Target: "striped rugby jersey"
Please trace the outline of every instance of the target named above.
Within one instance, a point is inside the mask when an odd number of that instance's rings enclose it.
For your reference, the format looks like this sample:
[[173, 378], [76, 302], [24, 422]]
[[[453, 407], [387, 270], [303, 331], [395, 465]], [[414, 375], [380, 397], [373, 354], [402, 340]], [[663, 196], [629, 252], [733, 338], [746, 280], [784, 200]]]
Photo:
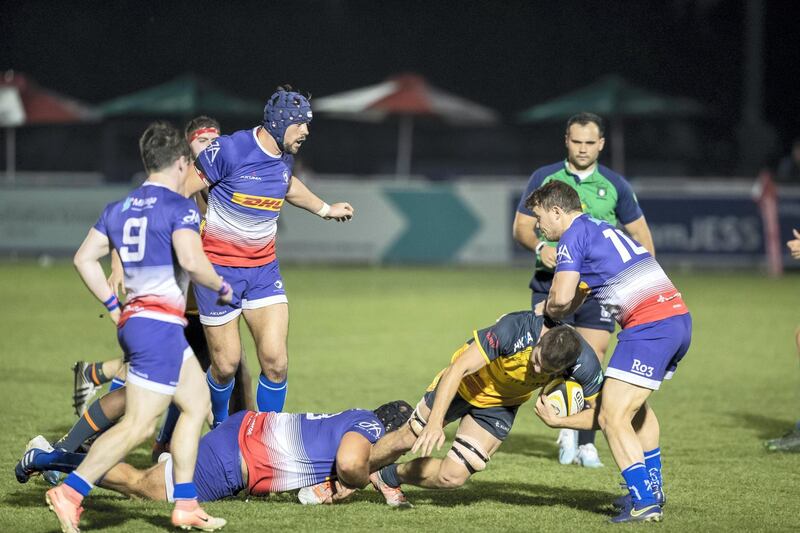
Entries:
[[622, 231], [607, 223], [584, 214], [576, 218], [558, 242], [555, 272], [568, 271], [579, 272], [581, 281], [588, 285], [592, 294], [611, 314], [623, 329], [689, 312], [680, 294], [658, 263], [645, 248]]
[[346, 433], [357, 432], [374, 444], [385, 432], [383, 425], [372, 411], [353, 409], [334, 414], [249, 412], [245, 416], [240, 427], [238, 441], [248, 472], [248, 489], [250, 493], [256, 495], [293, 490], [323, 482], [335, 474], [335, 459], [341, 440]]
[[138, 316], [185, 325], [186, 292], [189, 281], [188, 276], [178, 263], [173, 250], [172, 233], [183, 228], [199, 232], [200, 217], [197, 204], [159, 184], [146, 182], [131, 192], [125, 199], [108, 205], [94, 226], [96, 230], [108, 237], [112, 247], [117, 250], [123, 265], [126, 297], [118, 327], [122, 326], [131, 316]]
[[258, 126], [250, 130], [238, 131], [228, 136], [220, 136], [202, 151], [195, 163], [209, 189], [208, 206], [203, 233], [204, 250], [212, 263], [223, 266], [244, 267], [262, 266], [275, 260], [275, 241], [278, 218], [288, 190], [293, 168], [293, 157], [287, 153], [277, 156], [268, 153], [257, 140]]

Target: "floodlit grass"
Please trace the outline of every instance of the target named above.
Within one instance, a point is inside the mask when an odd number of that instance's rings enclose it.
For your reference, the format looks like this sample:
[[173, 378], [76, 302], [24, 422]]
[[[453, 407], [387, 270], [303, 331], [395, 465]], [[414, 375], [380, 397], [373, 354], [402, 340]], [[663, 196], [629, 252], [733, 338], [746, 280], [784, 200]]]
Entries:
[[[762, 450], [762, 440], [782, 434], [800, 415], [800, 380], [792, 335], [797, 322], [798, 277], [773, 281], [757, 275], [706, 274], [673, 276], [694, 315], [694, 343], [675, 378], [651, 399], [661, 422], [665, 482], [669, 500], [663, 524], [639, 526], [667, 531], [796, 531], [800, 483], [800, 455], [771, 455]], [[474, 328], [488, 325], [504, 312], [527, 308], [529, 272], [516, 269], [334, 268], [283, 266], [291, 306], [289, 411], [335, 411], [351, 407], [371, 407], [400, 397], [414, 404], [429, 382]], [[434, 530], [439, 531], [588, 531], [609, 529], [610, 501], [619, 494], [619, 476], [601, 435], [597, 443], [606, 467], [595, 471], [558, 465], [554, 431], [542, 426], [528, 405], [522, 408], [511, 435], [484, 472], [458, 491], [442, 492], [408, 489], [415, 510], [391, 511], [368, 489], [343, 506], [302, 508], [289, 493], [265, 499], [238, 499], [207, 504], [210, 512], [229, 519], [228, 531]], [[0, 263], [0, 329], [2, 429], [0, 440], [0, 531], [55, 531], [58, 523], [44, 506], [44, 484], [38, 478], [19, 486], [12, 471], [28, 439], [40, 433], [54, 440], [73, 424], [70, 364], [77, 359], [100, 360], [118, 355], [114, 329], [66, 262], [47, 268], [25, 263]], [[133, 501], [99, 489], [87, 501], [81, 528], [86, 531], [155, 531], [169, 528], [169, 504]], [[149, 444], [133, 452], [132, 462], [144, 466], [149, 458]], [[256, 364], [252, 343], [246, 343], [251, 369]]]

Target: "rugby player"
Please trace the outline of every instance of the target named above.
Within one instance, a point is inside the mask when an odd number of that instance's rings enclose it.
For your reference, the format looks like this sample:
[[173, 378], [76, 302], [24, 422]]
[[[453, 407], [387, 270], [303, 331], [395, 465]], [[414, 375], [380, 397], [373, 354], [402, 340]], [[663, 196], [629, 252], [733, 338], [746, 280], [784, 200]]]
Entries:
[[[602, 118], [592, 113], [579, 113], [569, 118], [566, 125], [565, 144], [567, 152], [566, 160], [537, 169], [531, 176], [517, 209], [513, 225], [513, 238], [535, 254], [535, 271], [530, 283], [532, 294], [532, 308], [546, 299], [551, 286], [556, 258], [555, 243], [535, 233], [535, 218], [524, 202], [534, 190], [554, 180], [568, 184], [578, 192], [584, 212], [595, 218], [606, 221], [613, 225], [622, 224], [626, 231], [654, 255], [654, 246], [649, 228], [630, 185], [622, 176], [597, 162], [604, 147], [604, 126]], [[564, 322], [575, 326], [578, 332], [593, 347], [602, 363], [615, 325], [614, 320], [593, 296], [589, 296], [581, 307], [573, 314], [563, 318]], [[595, 430], [577, 432], [565, 428], [559, 432], [559, 461], [563, 464], [577, 463], [585, 467], [603, 467], [594, 444]]]
[[261, 371], [256, 397], [258, 411], [282, 411], [286, 396], [288, 357], [287, 341], [288, 327], [288, 302], [275, 251], [275, 238], [280, 210], [285, 201], [328, 220], [347, 221], [353, 216], [353, 208], [347, 203], [327, 204], [310, 191], [292, 172], [293, 158], [309, 135], [308, 124], [312, 118], [311, 106], [307, 98], [287, 86], [279, 88], [266, 103], [262, 125], [215, 139], [194, 162], [198, 177], [190, 185], [189, 194], [208, 188], [208, 208], [203, 235], [204, 250], [219, 274], [229, 280], [235, 292], [231, 305], [217, 305], [215, 293], [202, 287], [194, 287], [213, 363], [207, 375], [215, 424], [226, 418], [235, 372], [242, 356], [238, 317], [242, 314], [254, 338]]
[[559, 181], [552, 181], [533, 192], [525, 203], [534, 215], [538, 228], [548, 240], [558, 243], [555, 272], [548, 298], [537, 307], [548, 317], [558, 320], [573, 313], [584, 301], [588, 288], [602, 306], [608, 310], [621, 327], [616, 347], [607, 367], [599, 421], [630, 494], [623, 502], [622, 511], [612, 522], [661, 521], [663, 514], [664, 492], [662, 479], [658, 419], [646, 401], [652, 392], [659, 389], [663, 379], [670, 379], [689, 348], [692, 328], [691, 317], [681, 295], [648, 250], [612, 225], [583, 214], [579, 195], [571, 186]]
[[[603, 375], [598, 359], [589, 345], [569, 326], [546, 325], [543, 316], [536, 316], [530, 311], [505, 314], [494, 325], [473, 331], [472, 337], [452, 355], [450, 365], [437, 375], [418, 404], [408, 423], [394, 434], [379, 442], [373, 454], [373, 467], [388, 464], [371, 477], [372, 482], [384, 495], [390, 505], [408, 506], [400, 487], [404, 483], [433, 489], [450, 489], [462, 486], [471, 475], [485, 469], [490, 459], [510, 433], [519, 406], [529, 400], [535, 391], [557, 377], [573, 379], [582, 385], [585, 394], [586, 410], [564, 418], [555, 417], [540, 397], [536, 409], [544, 421], [557, 427], [590, 428], [595, 424], [595, 401], [602, 385]], [[428, 457], [434, 448], [439, 450], [446, 439], [442, 428], [455, 420], [459, 423], [453, 444], [445, 459]], [[409, 450], [421, 453], [422, 457], [400, 464], [391, 464]]]
[[[203, 253], [199, 236], [200, 217], [196, 205], [182, 195], [191, 159], [188, 146], [180, 133], [168, 123], [153, 123], [146, 129], [139, 142], [147, 180], [123, 200], [109, 204], [87, 236], [74, 258], [76, 268], [89, 289], [106, 307], [118, 330], [118, 339], [128, 362], [125, 416], [120, 422], [100, 436], [78, 468], [67, 476], [63, 484], [47, 491], [46, 500], [65, 532], [77, 532], [84, 499], [97, 481], [153, 431], [158, 417], [173, 400], [182, 411], [173, 440], [175, 471], [173, 525], [183, 527], [201, 526], [211, 531], [225, 526], [225, 520], [207, 515], [197, 502], [197, 491], [192, 479], [199, 438], [210, 401], [201, 370], [183, 334], [185, 293], [189, 280], [216, 292], [221, 302], [231, 302], [232, 288], [214, 270]], [[117, 249], [123, 264], [128, 298], [123, 308], [108, 284], [99, 261], [112, 248]]]
[[[200, 439], [194, 477], [199, 501], [211, 501], [233, 496], [245, 489], [249, 495], [260, 496], [318, 485], [328, 492], [316, 492], [325, 504], [336, 501], [369, 483], [370, 458], [373, 445], [386, 434], [405, 424], [413, 409], [405, 401], [394, 401], [381, 406], [374, 411], [353, 409], [333, 414], [300, 414], [242, 411], [233, 415]], [[124, 463], [116, 464], [100, 481], [100, 486], [128, 495], [154, 500], [173, 500], [173, 458], [166, 452], [157, 464], [144, 471]], [[68, 472], [83, 460], [84, 455], [42, 446], [29, 449], [18, 466], [18, 480], [24, 483], [33, 473], [56, 469]]]
[[[764, 444], [769, 451], [784, 452], [800, 452], [800, 421], [798, 421], [793, 428], [782, 437], [768, 440]], [[800, 261], [800, 231], [793, 229], [793, 233], [794, 239], [787, 241], [787, 245], [793, 258]], [[795, 338], [798, 354], [800, 356], [800, 326], [795, 330]], [[800, 142], [796, 142], [796, 146], [800, 147]]]

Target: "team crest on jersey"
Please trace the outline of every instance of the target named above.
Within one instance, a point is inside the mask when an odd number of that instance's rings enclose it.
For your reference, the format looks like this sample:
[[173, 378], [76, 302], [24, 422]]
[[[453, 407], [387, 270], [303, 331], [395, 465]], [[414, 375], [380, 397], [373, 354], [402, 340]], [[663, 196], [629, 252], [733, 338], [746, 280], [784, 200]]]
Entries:
[[567, 247], [567, 246], [562, 244], [558, 247], [556, 259], [556, 264], [569, 263], [573, 263], [573, 260]]
[[358, 427], [368, 432], [373, 435], [376, 439], [380, 439], [382, 432], [383, 434], [383, 429], [379, 423], [373, 422], [363, 421], [358, 423]]
[[288, 185], [289, 179], [289, 175], [288, 170], [284, 170], [282, 174], [283, 179], [284, 183], [287, 183]]
[[280, 211], [282, 205], [284, 200], [283, 199], [250, 195], [236, 192], [232, 196], [231, 201], [236, 204], [260, 210], [275, 211]]
[[597, 192], [598, 196], [602, 198], [604, 198], [605, 197], [607, 192], [605, 188], [599, 188]]
[[215, 141], [209, 144], [205, 150], [206, 156], [210, 163], [213, 163], [217, 155], [221, 148], [218, 141]]

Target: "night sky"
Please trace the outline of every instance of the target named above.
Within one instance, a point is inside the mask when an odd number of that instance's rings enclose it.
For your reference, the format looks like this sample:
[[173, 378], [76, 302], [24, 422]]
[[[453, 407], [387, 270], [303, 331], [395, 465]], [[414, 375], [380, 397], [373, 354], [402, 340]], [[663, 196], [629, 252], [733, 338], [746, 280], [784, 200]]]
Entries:
[[[737, 124], [743, 87], [744, 0], [677, 0], [652, 2], [436, 1], [350, 1], [346, 0], [230, 2], [181, 1], [49, 2], [27, 0], [1, 3], [0, 15], [0, 69], [12, 68], [30, 74], [44, 86], [95, 103], [164, 81], [190, 70], [242, 95], [264, 99], [278, 83], [287, 82], [318, 96], [375, 83], [396, 72], [418, 71], [435, 84], [500, 110], [510, 120], [515, 112], [614, 72], [646, 87], [668, 93], [690, 96], [710, 105], [721, 129]], [[800, 25], [796, 24], [800, 10], [793, 2], [772, 2], [765, 9], [765, 117], [778, 129], [783, 145], [800, 133]]]

